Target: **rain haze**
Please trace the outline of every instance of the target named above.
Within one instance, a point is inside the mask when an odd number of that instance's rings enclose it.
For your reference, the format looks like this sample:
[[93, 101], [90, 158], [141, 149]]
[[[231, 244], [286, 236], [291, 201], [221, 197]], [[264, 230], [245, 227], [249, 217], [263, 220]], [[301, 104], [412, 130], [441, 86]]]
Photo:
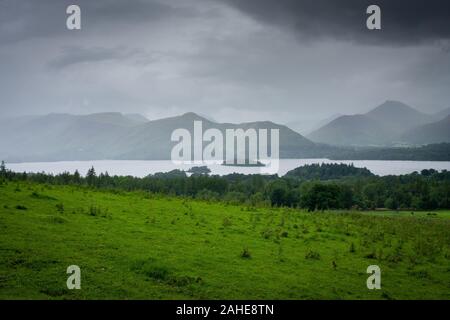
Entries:
[[[311, 306], [311, 313], [340, 312], [329, 301], [356, 300], [386, 300], [450, 300], [450, 0], [0, 0], [0, 299], [29, 301], [138, 300], [148, 314], [167, 314], [169, 318], [282, 318]], [[126, 304], [114, 303], [124, 315]], [[323, 308], [309, 300], [327, 301]], [[12, 312], [30, 308], [21, 308], [14, 302]]]
[[[387, 100], [399, 100], [425, 112], [433, 113], [450, 106], [450, 3], [446, 1], [375, 1], [382, 11], [382, 29], [370, 31], [366, 27], [368, 1], [229, 0], [51, 1], [26, 1], [2, 0], [0, 4], [0, 117], [32, 114], [63, 113], [83, 114], [114, 111], [140, 114], [153, 119], [193, 112], [224, 122], [267, 120], [285, 124], [297, 121], [319, 121], [336, 114], [363, 113]], [[75, 3], [81, 7], [81, 30], [67, 30], [66, 25], [66, 7]]]

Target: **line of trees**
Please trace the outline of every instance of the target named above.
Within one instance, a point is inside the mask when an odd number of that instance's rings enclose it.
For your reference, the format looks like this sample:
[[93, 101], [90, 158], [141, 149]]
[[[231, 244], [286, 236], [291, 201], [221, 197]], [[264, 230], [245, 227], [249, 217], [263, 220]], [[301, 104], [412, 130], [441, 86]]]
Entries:
[[5, 181], [31, 181], [40, 183], [64, 185], [78, 185], [93, 188], [127, 190], [125, 191], [141, 190], [169, 195], [190, 197], [206, 200], [218, 200], [236, 204], [243, 204], [255, 206], [280, 206], [304, 208], [311, 211], [333, 209], [373, 209], [378, 208], [418, 210], [450, 209], [450, 172], [445, 170], [440, 173], [432, 169], [401, 176], [376, 176], [366, 169], [360, 169], [342, 164], [315, 165], [305, 166], [283, 177], [256, 175], [233, 174], [222, 176], [203, 174], [193, 174], [189, 176], [183, 171], [177, 170], [166, 173], [159, 173], [142, 178], [127, 176], [110, 176], [107, 172], [98, 174], [92, 167], [84, 177], [77, 171], [73, 173], [66, 172], [56, 175], [41, 173], [16, 173], [6, 169], [4, 163], [0, 167], [0, 180]]

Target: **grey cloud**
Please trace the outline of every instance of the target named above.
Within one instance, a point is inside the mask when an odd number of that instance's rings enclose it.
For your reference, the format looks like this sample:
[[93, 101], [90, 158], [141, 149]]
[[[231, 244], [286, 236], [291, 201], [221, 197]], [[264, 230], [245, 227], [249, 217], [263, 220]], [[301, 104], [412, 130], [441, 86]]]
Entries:
[[195, 11], [185, 7], [174, 6], [170, 1], [159, 0], [128, 0], [126, 1], [120, 0], [98, 1], [86, 0], [82, 0], [80, 5], [86, 9], [88, 19], [92, 19], [111, 22], [121, 22], [129, 24], [145, 21], [149, 22], [150, 21], [187, 16], [195, 15]]
[[67, 35], [66, 22], [67, 17], [66, 8], [73, 3], [81, 7], [82, 21], [82, 30], [78, 33], [91, 33], [107, 25], [107, 29], [111, 32], [118, 29], [144, 23], [154, 23], [164, 20], [195, 15], [195, 12], [185, 7], [171, 5], [170, 1], [152, 0], [75, 0], [20, 0], [1, 0], [0, 5], [0, 40], [3, 44], [37, 38], [48, 38]]
[[82, 63], [92, 63], [104, 61], [128, 61], [134, 63], [132, 64], [146, 65], [156, 60], [156, 55], [148, 52], [142, 49], [131, 49], [124, 47], [114, 47], [110, 48], [100, 47], [88, 47], [66, 46], [62, 48], [60, 55], [48, 63], [49, 67], [53, 69], [60, 69]]
[[[375, 0], [345, 0], [341, 1], [329, 0], [216, 0], [228, 4], [265, 23], [284, 27], [292, 31], [302, 40], [314, 40], [330, 38], [369, 44], [408, 45], [445, 39], [450, 39], [450, 2], [446, 0]], [[371, 31], [366, 28], [367, 7], [373, 4], [380, 6], [382, 13], [382, 30]]]
[[64, 29], [60, 26], [65, 26], [65, 12], [64, 1], [52, 1], [48, 0], [34, 1], [1, 0], [0, 5], [0, 41], [3, 45], [10, 43], [18, 42], [32, 38], [47, 37], [59, 33]]
[[[383, 31], [371, 33], [365, 30], [365, 0], [356, 1], [210, 0], [0, 0], [0, 115], [58, 112], [87, 113], [107, 111], [140, 112], [152, 119], [192, 111], [212, 116], [220, 121], [235, 121], [237, 114], [241, 121], [264, 120], [283, 122], [327, 117], [332, 114], [364, 112], [388, 99], [400, 100], [427, 112], [447, 107], [450, 100], [449, 44], [446, 12], [433, 12], [438, 3], [432, 0], [430, 12], [419, 7], [416, 1], [402, 3], [420, 11], [409, 11], [396, 0], [378, 2], [383, 10]], [[82, 31], [68, 31], [65, 27], [65, 7], [73, 3], [80, 4], [82, 11]], [[442, 1], [443, 10], [448, 5]], [[410, 27], [404, 22], [411, 20]]]

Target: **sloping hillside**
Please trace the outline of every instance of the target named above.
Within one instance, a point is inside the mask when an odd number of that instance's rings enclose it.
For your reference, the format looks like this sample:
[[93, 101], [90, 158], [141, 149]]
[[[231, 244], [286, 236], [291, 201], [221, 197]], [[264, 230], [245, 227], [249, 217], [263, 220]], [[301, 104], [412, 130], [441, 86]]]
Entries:
[[422, 125], [433, 122], [434, 116], [422, 113], [407, 105], [397, 101], [386, 101], [385, 103], [364, 114], [342, 116], [334, 120], [307, 136], [313, 141], [335, 145], [360, 146], [382, 146], [391, 145], [402, 141], [402, 134], [407, 131]]
[[279, 125], [272, 122], [255, 122], [239, 124], [223, 123], [215, 123], [194, 113], [189, 113], [179, 116], [150, 121], [146, 121], [141, 117], [125, 115], [118, 113], [102, 113], [81, 116], [66, 114], [54, 114], [3, 120], [0, 127], [0, 158], [10, 161], [42, 161], [75, 160], [124, 159], [157, 160], [170, 159], [172, 149], [176, 142], [171, 142], [171, 135], [174, 130], [184, 128], [190, 131], [193, 137], [194, 121], [202, 121], [203, 129], [216, 128], [225, 133], [226, 129], [248, 128], [261, 129], [280, 129], [280, 157], [307, 157], [324, 148], [319, 146], [285, 126]]
[[408, 131], [402, 136], [402, 140], [407, 141], [413, 144], [426, 144], [437, 143], [450, 142], [450, 116], [447, 116], [446, 118], [440, 121], [434, 123], [423, 125]]

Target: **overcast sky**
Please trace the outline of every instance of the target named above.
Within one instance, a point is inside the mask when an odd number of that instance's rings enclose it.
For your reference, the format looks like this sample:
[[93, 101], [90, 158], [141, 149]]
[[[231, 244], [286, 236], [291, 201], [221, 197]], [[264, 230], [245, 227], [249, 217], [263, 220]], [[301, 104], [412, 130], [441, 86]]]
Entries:
[[[337, 113], [362, 113], [388, 100], [399, 100], [426, 112], [435, 112], [450, 106], [450, 1], [352, 0], [347, 1], [325, 0], [101, 0], [0, 0], [0, 116], [48, 113], [52, 112], [85, 113], [116, 111], [127, 113], [140, 113], [152, 119], [193, 111], [221, 121], [237, 122], [269, 119], [280, 123], [325, 118]], [[382, 31], [369, 31], [366, 27], [366, 7], [377, 3], [382, 9]], [[82, 30], [69, 32], [66, 27], [66, 6], [77, 3], [81, 8]]]

